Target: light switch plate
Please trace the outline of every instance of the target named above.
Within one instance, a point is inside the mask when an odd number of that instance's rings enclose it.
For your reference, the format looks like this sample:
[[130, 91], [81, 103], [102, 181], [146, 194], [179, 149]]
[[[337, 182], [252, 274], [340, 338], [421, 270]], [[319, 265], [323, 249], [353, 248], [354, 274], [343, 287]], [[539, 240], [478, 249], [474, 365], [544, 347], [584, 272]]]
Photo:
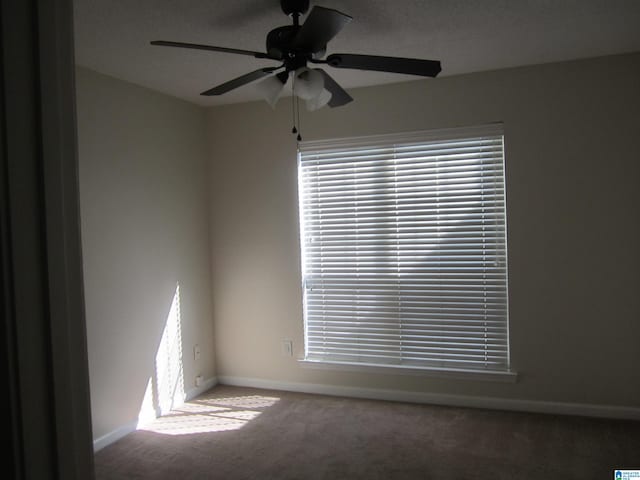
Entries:
[[287, 339], [283, 339], [285, 340], [282, 340], [282, 355], [285, 356], [289, 356], [289, 357], [293, 356], [293, 344], [292, 340]]

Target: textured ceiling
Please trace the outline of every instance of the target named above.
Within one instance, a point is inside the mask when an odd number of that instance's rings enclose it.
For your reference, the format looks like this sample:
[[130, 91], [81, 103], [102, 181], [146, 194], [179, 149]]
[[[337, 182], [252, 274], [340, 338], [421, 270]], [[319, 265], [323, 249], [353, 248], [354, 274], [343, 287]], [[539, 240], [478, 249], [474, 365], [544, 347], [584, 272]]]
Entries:
[[[355, 53], [437, 59], [443, 63], [441, 76], [629, 52], [640, 51], [640, 0], [312, 0], [310, 4], [334, 8], [355, 18], [328, 46], [327, 53]], [[259, 98], [251, 84], [219, 97], [201, 97], [199, 93], [213, 86], [263, 66], [277, 65], [271, 61], [231, 54], [151, 46], [149, 40], [169, 40], [263, 51], [267, 31], [291, 22], [281, 11], [278, 0], [74, 0], [76, 63], [91, 69], [202, 105], [243, 102]], [[325, 68], [345, 88], [409, 80], [417, 77]]]

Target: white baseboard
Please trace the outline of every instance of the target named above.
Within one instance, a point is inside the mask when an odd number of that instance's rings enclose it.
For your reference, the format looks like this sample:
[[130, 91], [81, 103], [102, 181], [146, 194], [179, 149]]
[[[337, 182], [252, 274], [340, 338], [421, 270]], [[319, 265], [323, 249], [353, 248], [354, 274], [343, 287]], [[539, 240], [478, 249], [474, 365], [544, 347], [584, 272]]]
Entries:
[[622, 419], [640, 420], [640, 408], [636, 407], [602, 405], [514, 399], [419, 392], [317, 384], [275, 381], [262, 379], [231, 376], [219, 376], [218, 380], [219, 384], [307, 393], [369, 399], [452, 406], [553, 414]]
[[194, 387], [186, 392], [185, 393], [185, 401], [188, 401], [200, 395], [215, 386], [218, 382], [217, 377], [212, 377], [204, 381], [199, 387]]
[[[93, 445], [94, 453], [117, 441], [137, 429], [138, 424], [138, 420], [134, 420], [94, 440]], [[219, 382], [215, 376], [204, 381], [201, 386], [192, 388], [185, 393], [185, 402], [189, 401], [205, 392], [216, 385]], [[159, 410], [157, 410], [155, 415], [159, 415]]]
[[138, 422], [135, 420], [124, 425], [96, 439], [94, 439], [93, 444], [94, 453], [100, 450], [122, 438], [132, 432], [136, 430]]

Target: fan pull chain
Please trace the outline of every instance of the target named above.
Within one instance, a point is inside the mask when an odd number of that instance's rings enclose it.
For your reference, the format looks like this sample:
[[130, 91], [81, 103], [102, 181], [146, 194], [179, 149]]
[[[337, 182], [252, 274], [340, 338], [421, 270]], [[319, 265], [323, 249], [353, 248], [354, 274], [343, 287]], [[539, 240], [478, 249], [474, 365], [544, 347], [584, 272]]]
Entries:
[[294, 134], [298, 133], [298, 131], [295, 124], [296, 124], [295, 109], [295, 95], [292, 95], [292, 111], [293, 127], [291, 131], [292, 134]]
[[300, 132], [299, 134], [300, 126], [299, 101], [295, 93], [295, 83], [296, 79], [294, 74], [293, 76], [292, 83], [292, 109], [293, 127], [291, 132], [295, 135], [297, 132], [297, 141], [301, 141], [302, 139]]
[[296, 105], [297, 121], [298, 131], [297, 140], [298, 142], [302, 140], [301, 131], [300, 110], [300, 103], [299, 98], [296, 97]]
[[292, 82], [292, 111], [293, 127], [291, 133], [295, 135], [298, 131], [296, 127], [295, 105], [295, 75], [293, 75]]

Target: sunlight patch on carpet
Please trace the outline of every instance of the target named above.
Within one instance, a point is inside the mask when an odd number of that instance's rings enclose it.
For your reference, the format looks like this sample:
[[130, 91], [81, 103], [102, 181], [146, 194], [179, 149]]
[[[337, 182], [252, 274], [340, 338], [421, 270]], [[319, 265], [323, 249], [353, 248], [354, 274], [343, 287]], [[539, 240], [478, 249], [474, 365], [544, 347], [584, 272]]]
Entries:
[[195, 399], [171, 410], [169, 413], [139, 425], [137, 429], [161, 434], [174, 435], [200, 434], [236, 430], [243, 427], [260, 416], [264, 410], [272, 406], [279, 401], [279, 398], [256, 395], [246, 395], [248, 396], [220, 397], [212, 397]]

